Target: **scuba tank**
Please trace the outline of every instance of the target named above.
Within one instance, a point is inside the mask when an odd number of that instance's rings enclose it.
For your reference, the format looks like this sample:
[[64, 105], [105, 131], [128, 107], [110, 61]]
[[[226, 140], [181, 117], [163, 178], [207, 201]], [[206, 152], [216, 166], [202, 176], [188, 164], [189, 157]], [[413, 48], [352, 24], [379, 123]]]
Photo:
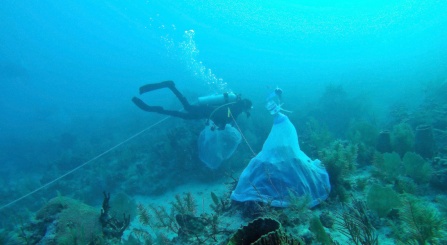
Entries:
[[222, 94], [216, 94], [207, 96], [199, 97], [198, 100], [198, 104], [201, 105], [219, 105], [236, 101], [238, 97], [235, 93], [231, 92], [226, 93], [226, 92]]

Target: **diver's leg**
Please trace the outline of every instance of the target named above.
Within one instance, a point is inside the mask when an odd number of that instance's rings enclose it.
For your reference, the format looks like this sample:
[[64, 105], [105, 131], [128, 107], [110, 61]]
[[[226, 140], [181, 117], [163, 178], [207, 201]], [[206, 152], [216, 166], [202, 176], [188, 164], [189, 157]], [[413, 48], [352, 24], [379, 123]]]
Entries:
[[[163, 82], [158, 83], [143, 85], [145, 86], [140, 87], [140, 94], [142, 94], [151, 91], [163, 88], [169, 88], [179, 100], [183, 106], [186, 111], [190, 111], [191, 105], [183, 95], [175, 86], [174, 82], [172, 81], [165, 81]], [[138, 107], [138, 105], [135, 101], [134, 103], [136, 103]]]
[[136, 97], [133, 97], [132, 99], [133, 103], [139, 107], [142, 110], [150, 112], [155, 112], [159, 113], [164, 110], [161, 106], [150, 106], [145, 103], [140, 99]]
[[187, 101], [186, 97], [184, 97], [182, 93], [175, 87], [175, 84], [171, 83], [173, 84], [167, 87], [175, 94], [175, 95], [179, 100], [183, 106], [186, 111], [189, 111], [191, 107], [190, 103]]
[[178, 111], [166, 110], [162, 108], [164, 107], [158, 106], [150, 106], [145, 103], [140, 99], [136, 97], [133, 97], [132, 100], [139, 108], [145, 111], [158, 113], [159, 114], [167, 115], [184, 119], [196, 119], [189, 113], [182, 112]]
[[189, 109], [191, 105], [190, 104], [180, 91], [176, 88], [174, 82], [172, 81], [164, 81], [164, 82], [149, 84], [140, 87], [140, 94], [142, 94], [151, 91], [163, 88], [169, 88], [175, 95], [179, 100], [185, 109], [185, 110], [189, 110]]
[[140, 88], [140, 94], [142, 94], [151, 91], [163, 88], [170, 87], [170, 88], [175, 86], [173, 81], [164, 81], [164, 82], [149, 84], [145, 85], [141, 87]]

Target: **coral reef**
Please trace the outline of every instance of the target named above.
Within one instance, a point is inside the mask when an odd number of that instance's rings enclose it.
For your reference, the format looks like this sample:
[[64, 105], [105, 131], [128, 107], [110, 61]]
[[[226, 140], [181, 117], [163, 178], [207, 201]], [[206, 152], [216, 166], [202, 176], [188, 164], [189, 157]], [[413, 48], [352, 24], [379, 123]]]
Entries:
[[[240, 224], [262, 217], [266, 226], [272, 224], [267, 219], [277, 222], [273, 227], [281, 227], [280, 235], [270, 235], [267, 239], [292, 245], [298, 239], [286, 236], [284, 231], [302, 238], [308, 244], [373, 244], [382, 243], [411, 244], [446, 244], [445, 230], [447, 177], [447, 85], [444, 81], [426, 91], [426, 100], [417, 108], [401, 105], [393, 107], [393, 115], [380, 124], [373, 120], [361, 120], [363, 113], [341, 86], [329, 86], [316, 107], [309, 106], [309, 113], [292, 113], [299, 123], [301, 148], [311, 156], [321, 159], [330, 175], [332, 190], [331, 197], [316, 208], [309, 210], [306, 196], [299, 197], [289, 190], [290, 204], [288, 208], [273, 208], [266, 204], [253, 202], [233, 205], [227, 194], [204, 188], [200, 211], [193, 195], [188, 192], [172, 197], [172, 201], [148, 206], [136, 205], [131, 197], [138, 195], [156, 197], [190, 181], [220, 185], [228, 170], [238, 173], [254, 154], [243, 143], [233, 157], [223, 164], [222, 171], [210, 171], [197, 159], [196, 139], [203, 125], [195, 122], [172, 121], [165, 124], [168, 129], [152, 131], [150, 137], [135, 138], [133, 142], [120, 148], [72, 176], [68, 176], [48, 188], [48, 193], [60, 192], [72, 198], [61, 196], [48, 200], [49, 194], [35, 195], [19, 207], [1, 212], [0, 244], [116, 244], [137, 210], [142, 226], [130, 226], [131, 234], [125, 244], [225, 244]], [[15, 178], [14, 173], [1, 179], [0, 200], [12, 200], [84, 163], [100, 149], [106, 149], [126, 134], [103, 131], [90, 135], [79, 135], [75, 132], [57, 134], [53, 139], [55, 143], [32, 149], [52, 149], [51, 156], [35, 163], [43, 173], [34, 178]], [[256, 120], [247, 121], [249, 129], [248, 141], [259, 150], [269, 129], [270, 118], [258, 115]], [[101, 204], [96, 194], [114, 187], [118, 194], [104, 196], [103, 211], [93, 207]], [[432, 131], [425, 140], [420, 133], [426, 128], [425, 124]], [[378, 133], [377, 128], [390, 129]], [[237, 182], [233, 177], [232, 190]], [[44, 202], [44, 206], [33, 215]]]
[[112, 208], [113, 213], [116, 214], [121, 215], [125, 213], [129, 215], [132, 218], [136, 217], [137, 213], [137, 204], [135, 200], [126, 193], [122, 192], [117, 192], [119, 193], [114, 193], [112, 198], [109, 201]]
[[363, 144], [367, 146], [372, 148], [375, 147], [378, 139], [379, 133], [377, 127], [369, 123], [364, 121], [360, 121], [360, 122], [351, 123], [350, 127], [349, 127], [347, 136], [350, 141], [356, 144]]
[[414, 147], [415, 137], [413, 131], [411, 127], [412, 126], [407, 123], [401, 123], [399, 124], [394, 126], [392, 132], [391, 137], [391, 141], [393, 149], [396, 152], [402, 157], [404, 156], [406, 152], [410, 152], [413, 151]]
[[357, 163], [360, 165], [366, 165], [364, 166], [370, 165], [373, 160], [374, 155], [379, 133], [377, 128], [373, 125], [367, 122], [362, 121], [358, 122], [352, 122], [348, 131], [348, 137], [349, 141], [356, 145], [358, 149]]
[[326, 148], [319, 152], [319, 156], [327, 171], [330, 177], [330, 181], [332, 189], [330, 196], [338, 196], [342, 201], [346, 201], [348, 197], [345, 190], [350, 188], [350, 184], [346, 178], [353, 173], [356, 168], [357, 152], [358, 149], [356, 145], [338, 140], [331, 144], [331, 146]]
[[352, 204], [344, 206], [342, 211], [338, 215], [337, 225], [341, 227], [341, 231], [345, 236], [349, 237], [352, 242], [357, 245], [370, 245], [379, 244], [378, 237], [370, 219], [367, 213], [367, 209], [365, 203], [359, 200], [353, 200]]
[[392, 152], [391, 139], [391, 134], [389, 130], [384, 130], [379, 133], [376, 146], [377, 151], [378, 151], [381, 153], [388, 153]]
[[329, 211], [323, 211], [320, 215], [319, 217], [320, 221], [324, 227], [328, 228], [332, 228], [334, 224], [335, 221], [333, 216], [332, 215]]
[[220, 198], [213, 192], [211, 192], [211, 197], [213, 201], [213, 204], [211, 204], [211, 209], [217, 214], [222, 214], [225, 212], [229, 211], [231, 207], [231, 203], [229, 198]]
[[123, 214], [123, 221], [121, 221], [114, 217], [110, 214], [110, 208], [111, 208], [109, 204], [110, 198], [110, 193], [105, 193], [104, 191], [104, 198], [101, 211], [100, 217], [99, 219], [102, 226], [102, 231], [105, 237], [108, 238], [115, 238], [120, 239], [123, 234], [123, 233], [128, 227], [130, 223], [130, 215], [126, 216], [127, 215]]
[[16, 232], [9, 232], [7, 238], [9, 242], [0, 244], [46, 244], [50, 245], [55, 244], [106, 244], [115, 243], [120, 240], [122, 234], [129, 224], [130, 219], [127, 215], [124, 222], [120, 222], [109, 214], [110, 208], [108, 204], [110, 199], [110, 195], [104, 195], [103, 211], [99, 212], [98, 208], [92, 207], [72, 198], [62, 196], [58, 196], [48, 201], [41, 209], [36, 212], [34, 219], [27, 223], [23, 223], [17, 227]]
[[430, 185], [436, 189], [443, 191], [447, 191], [447, 169], [442, 169], [440, 170], [434, 171], [431, 179], [430, 180]]
[[27, 233], [30, 234], [22, 238], [28, 244], [89, 244], [87, 243], [98, 241], [102, 239], [102, 231], [100, 222], [98, 218], [100, 214], [98, 210], [73, 199], [66, 197], [60, 196], [50, 200], [49, 202], [36, 213], [36, 222], [31, 223], [24, 227], [21, 233]]
[[397, 192], [401, 194], [405, 193], [414, 194], [417, 192], [419, 186], [415, 183], [413, 179], [405, 176], [398, 176], [395, 180], [394, 187]]
[[428, 244], [438, 244], [440, 239], [446, 238], [445, 228], [446, 230], [446, 222], [437, 209], [429, 204], [422, 201], [410, 195], [406, 195], [403, 199], [403, 205], [400, 212], [400, 222], [394, 226], [394, 233], [396, 240], [406, 244], [411, 244], [416, 243], [420, 245]]
[[403, 158], [403, 168], [405, 175], [413, 179], [416, 183], [421, 184], [427, 183], [430, 179], [433, 173], [433, 170], [430, 164], [431, 163], [426, 162], [421, 156], [417, 154], [412, 152], [407, 152]]
[[390, 153], [383, 153], [376, 152], [374, 156], [374, 158], [373, 165], [374, 165], [376, 169], [375, 168], [374, 174], [381, 178], [381, 179], [386, 182], [391, 183], [399, 176], [395, 173], [399, 173], [401, 168], [402, 162], [400, 157], [399, 154], [395, 153], [396, 152]]
[[282, 229], [281, 223], [279, 221], [269, 218], [259, 218], [252, 221], [247, 225], [240, 228], [230, 239], [227, 245], [265, 245], [269, 244], [288, 245], [296, 245], [300, 244], [298, 241], [286, 235]]
[[[0, 229], [0, 244], [3, 245], [9, 245], [9, 244], [13, 245], [26, 244], [30, 244], [30, 241], [25, 238], [27, 237], [22, 238], [21, 234], [17, 234], [14, 232], [9, 231], [2, 229]], [[22, 229], [20, 230], [24, 232], [24, 230]]]
[[[202, 213], [200, 216], [196, 215], [196, 205], [191, 193], [186, 193], [183, 197], [176, 195], [174, 202], [171, 202], [171, 207], [169, 212], [164, 206], [155, 207], [150, 205], [148, 209], [141, 204], [138, 205], [139, 219], [142, 224], [167, 230], [169, 236], [175, 235], [174, 239], [169, 239], [166, 235], [161, 233], [157, 235], [157, 239], [163, 238], [167, 242], [163, 244], [168, 244], [171, 242], [176, 242], [184, 244], [195, 243], [201, 244], [210, 243], [215, 243], [220, 240], [231, 232], [226, 228], [230, 225], [221, 221], [220, 218], [222, 214], [216, 211], [221, 211], [221, 209], [215, 209], [215, 213]], [[138, 238], [144, 237], [141, 232], [133, 230], [134, 233], [139, 233]], [[151, 239], [153, 238], [145, 238], [145, 240]]]
[[322, 223], [318, 217], [313, 217], [310, 222], [310, 225], [309, 230], [314, 234], [315, 234], [316, 241], [322, 244], [326, 244], [331, 245], [329, 244], [334, 244], [334, 242], [332, 239], [324, 229], [324, 227]]
[[400, 207], [402, 205], [399, 197], [397, 193], [392, 189], [388, 187], [383, 187], [379, 185], [375, 184], [370, 187], [370, 188], [367, 194], [366, 203], [368, 208], [376, 212], [378, 216], [382, 218], [388, 215], [391, 209]]
[[300, 146], [304, 152], [310, 156], [310, 157], [315, 158], [318, 156], [318, 151], [330, 146], [331, 142], [335, 139], [326, 126], [318, 122], [315, 118], [311, 117], [306, 120], [305, 127], [303, 130], [303, 133], [300, 133]]
[[424, 125], [421, 125], [417, 126], [416, 130], [415, 139], [415, 152], [427, 159], [432, 159], [435, 155], [436, 150], [436, 146], [434, 138], [432, 126], [423, 124]]

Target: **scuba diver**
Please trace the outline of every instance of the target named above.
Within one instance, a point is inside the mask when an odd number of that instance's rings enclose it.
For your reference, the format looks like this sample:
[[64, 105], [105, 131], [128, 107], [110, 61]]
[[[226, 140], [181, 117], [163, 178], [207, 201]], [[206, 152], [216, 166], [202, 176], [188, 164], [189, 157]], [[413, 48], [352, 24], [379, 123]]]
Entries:
[[243, 111], [249, 118], [252, 106], [252, 102], [247, 99], [242, 99], [240, 95], [237, 95], [232, 92], [208, 96], [198, 98], [198, 105], [191, 105], [175, 86], [174, 81], [164, 81], [164, 82], [149, 84], [142, 86], [139, 90], [140, 94], [164, 88], [169, 88], [183, 105], [184, 110], [180, 111], [171, 110], [167, 110], [160, 106], [150, 106], [137, 97], [132, 98], [133, 103], [138, 106], [142, 110], [180, 118], [188, 120], [201, 119], [207, 119], [207, 123], [211, 120], [219, 129], [223, 130], [226, 124], [232, 123], [232, 119], [231, 115], [236, 119]]

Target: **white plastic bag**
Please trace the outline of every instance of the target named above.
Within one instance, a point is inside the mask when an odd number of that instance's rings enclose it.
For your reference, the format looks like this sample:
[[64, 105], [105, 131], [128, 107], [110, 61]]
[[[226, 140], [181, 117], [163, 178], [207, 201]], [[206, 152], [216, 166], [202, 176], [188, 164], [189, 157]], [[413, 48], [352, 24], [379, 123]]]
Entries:
[[264, 144], [261, 152], [252, 159], [242, 173], [240, 177], [236, 188], [232, 193], [231, 198], [236, 201], [242, 202], [249, 201], [258, 201], [270, 204], [277, 207], [287, 207], [290, 202], [290, 193], [293, 193], [296, 197], [307, 196], [311, 199], [310, 205], [311, 208], [327, 198], [331, 188], [328, 174], [318, 159], [313, 161], [303, 152], [299, 148], [297, 132], [295, 128], [287, 116], [280, 113], [275, 113], [274, 124], [269, 135]]
[[211, 126], [212, 124], [211, 122], [210, 125], [206, 126], [199, 135], [198, 142], [199, 157], [202, 162], [206, 164], [209, 168], [213, 169], [217, 169], [221, 164], [225, 160], [231, 157], [237, 148], [241, 141], [241, 135], [238, 130], [231, 126], [232, 125], [227, 124], [223, 130], [221, 130]]

